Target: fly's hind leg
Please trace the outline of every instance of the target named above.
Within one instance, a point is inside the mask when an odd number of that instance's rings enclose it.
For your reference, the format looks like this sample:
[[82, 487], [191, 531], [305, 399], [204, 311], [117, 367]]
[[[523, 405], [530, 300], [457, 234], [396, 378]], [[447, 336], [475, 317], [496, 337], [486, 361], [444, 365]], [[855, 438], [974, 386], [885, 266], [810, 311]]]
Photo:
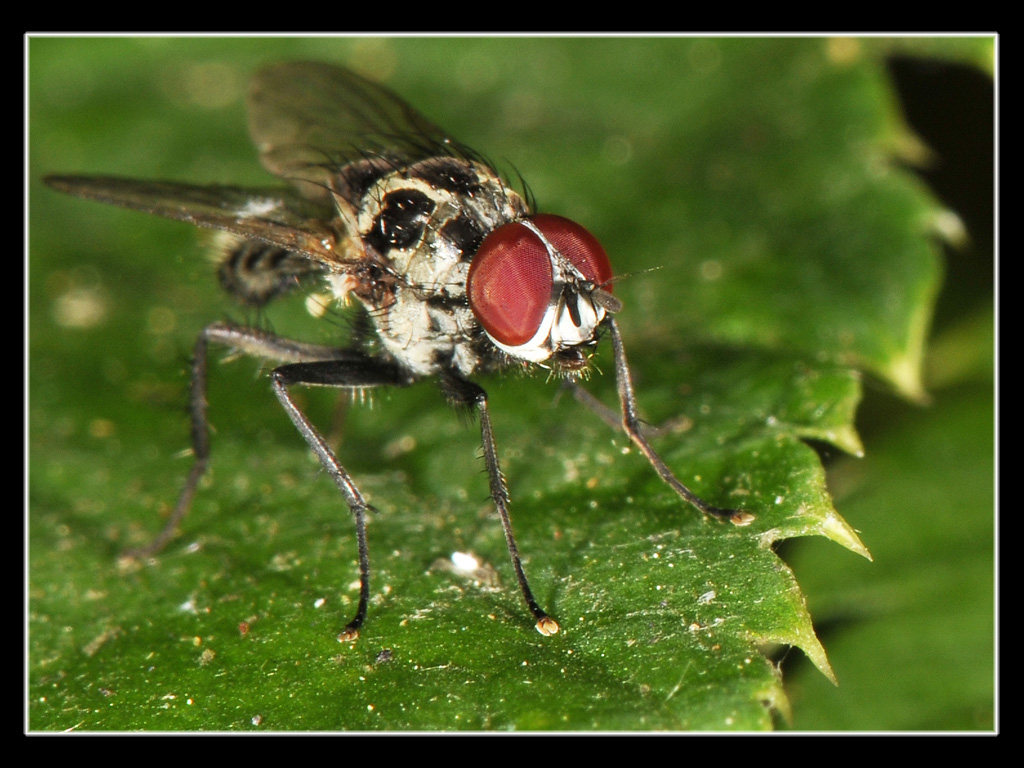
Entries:
[[295, 363], [318, 360], [347, 361], [356, 365], [367, 358], [359, 351], [303, 343], [287, 339], [256, 329], [222, 323], [215, 323], [203, 329], [196, 340], [192, 362], [189, 407], [191, 422], [191, 439], [194, 463], [188, 475], [175, 507], [163, 528], [151, 541], [143, 546], [123, 551], [122, 558], [147, 558], [161, 551], [174, 537], [180, 524], [189, 511], [199, 483], [209, 463], [210, 447], [206, 392], [208, 349], [210, 344], [226, 347], [247, 355], [280, 363]]
[[207, 350], [210, 333], [215, 326], [209, 326], [200, 333], [195, 344], [191, 368], [191, 379], [189, 399], [189, 411], [191, 419], [191, 438], [194, 463], [188, 475], [175, 507], [161, 531], [146, 545], [125, 550], [120, 555], [124, 558], [143, 558], [151, 556], [162, 550], [175, 535], [179, 525], [189, 511], [197, 486], [207, 467], [209, 458], [209, 429], [207, 417], [206, 384]]

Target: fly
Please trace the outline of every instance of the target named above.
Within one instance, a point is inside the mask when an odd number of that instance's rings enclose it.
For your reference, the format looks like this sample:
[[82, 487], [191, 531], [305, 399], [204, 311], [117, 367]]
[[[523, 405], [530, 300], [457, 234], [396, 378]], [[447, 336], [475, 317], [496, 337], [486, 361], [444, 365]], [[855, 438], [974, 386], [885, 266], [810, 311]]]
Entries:
[[153, 555], [170, 541], [187, 513], [210, 458], [206, 395], [208, 346], [218, 345], [278, 364], [269, 376], [276, 397], [343, 496], [355, 520], [361, 589], [356, 614], [339, 635], [340, 642], [355, 640], [366, 618], [371, 587], [365, 519], [369, 505], [322, 436], [292, 399], [292, 386], [325, 386], [354, 391], [383, 386], [406, 386], [424, 378], [437, 378], [452, 405], [474, 408], [478, 414], [491, 497], [498, 512], [520, 590], [541, 634], [555, 635], [560, 625], [537, 604], [523, 568], [509, 516], [509, 496], [500, 465], [485, 391], [471, 377], [504, 369], [542, 366], [561, 374], [577, 389], [600, 334], [611, 336], [623, 429], [664, 481], [687, 502], [706, 515], [746, 526], [755, 518], [748, 512], [711, 506], [682, 484], [649, 444], [642, 431], [626, 355], [614, 316], [622, 307], [613, 294], [611, 261], [597, 239], [580, 225], [556, 215], [538, 214], [479, 154], [456, 141], [389, 90], [346, 69], [321, 63], [293, 62], [266, 67], [253, 78], [248, 99], [250, 131], [265, 167], [292, 187], [261, 189], [83, 176], [49, 176], [44, 181], [60, 192], [220, 230], [228, 244], [218, 273], [222, 286], [242, 303], [259, 307], [299, 285], [325, 286], [337, 301], [355, 300], [364, 310], [379, 343], [376, 352], [361, 338], [344, 347], [321, 346], [287, 339], [258, 328], [220, 322], [204, 327], [195, 343], [189, 400], [195, 460], [173, 512], [162, 531], [145, 547], [125, 553], [137, 557]]

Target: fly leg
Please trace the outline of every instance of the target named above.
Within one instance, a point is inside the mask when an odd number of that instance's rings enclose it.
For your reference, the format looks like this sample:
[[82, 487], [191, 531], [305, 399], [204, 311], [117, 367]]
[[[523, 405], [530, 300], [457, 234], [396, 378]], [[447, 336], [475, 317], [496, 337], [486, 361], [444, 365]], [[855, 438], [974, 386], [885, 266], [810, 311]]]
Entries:
[[640, 450], [665, 483], [671, 487], [686, 501], [705, 514], [729, 521], [738, 526], [748, 525], [755, 519], [754, 515], [744, 511], [715, 507], [699, 497], [679, 481], [665, 463], [649, 444], [643, 433], [638, 414], [635, 395], [622, 341], [617, 325], [613, 319], [609, 317], [608, 322], [613, 345], [617, 385], [622, 414], [621, 425], [631, 440]]
[[[622, 419], [620, 411], [607, 406], [577, 382], [568, 379], [562, 383], [562, 388], [568, 390], [577, 401], [594, 412], [594, 414], [614, 430], [622, 429]], [[685, 416], [675, 416], [656, 426], [645, 422], [640, 424], [643, 435], [648, 439], [684, 431], [690, 423], [690, 419]]]
[[370, 577], [365, 516], [369, 506], [322, 436], [291, 398], [287, 388], [294, 385], [325, 386], [354, 390], [387, 385], [400, 386], [408, 383], [407, 378], [396, 365], [366, 357], [360, 360], [327, 360], [293, 363], [279, 367], [271, 373], [273, 390], [290, 418], [341, 492], [352, 512], [356, 527], [360, 578], [360, 595], [356, 615], [337, 637], [340, 642], [355, 640], [367, 614], [370, 585]]
[[199, 482], [206, 470], [210, 455], [208, 409], [206, 390], [208, 348], [211, 343], [233, 349], [248, 355], [281, 363], [320, 360], [346, 360], [357, 362], [366, 359], [363, 354], [355, 350], [308, 344], [287, 339], [257, 329], [216, 322], [203, 329], [196, 340], [192, 362], [189, 401], [192, 449], [195, 460], [173, 511], [162, 530], [146, 545], [124, 551], [122, 558], [147, 558], [162, 550], [175, 535], [181, 522], [188, 513]]
[[206, 382], [208, 340], [212, 326], [204, 329], [196, 339], [191, 369], [191, 379], [189, 399], [189, 410], [191, 421], [191, 438], [194, 461], [174, 509], [163, 528], [148, 544], [122, 551], [121, 558], [142, 558], [149, 557], [162, 550], [175, 535], [179, 525], [189, 511], [197, 486], [207, 467], [209, 458], [209, 429], [207, 417]]
[[479, 414], [484, 458], [489, 478], [490, 494], [499, 514], [512, 564], [524, 599], [536, 622], [536, 630], [547, 637], [560, 631], [558, 623], [540, 608], [531, 590], [523, 567], [512, 527], [508, 508], [510, 500], [506, 483], [501, 471], [485, 391], [478, 385], [450, 374], [443, 377], [442, 384], [448, 398], [455, 404], [475, 407]]

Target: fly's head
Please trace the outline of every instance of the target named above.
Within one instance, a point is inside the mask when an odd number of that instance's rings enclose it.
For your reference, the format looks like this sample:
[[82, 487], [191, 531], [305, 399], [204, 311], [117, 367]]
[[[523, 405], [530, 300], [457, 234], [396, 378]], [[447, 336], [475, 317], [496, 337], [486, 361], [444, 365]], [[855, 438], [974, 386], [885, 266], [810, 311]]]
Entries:
[[492, 343], [514, 360], [551, 366], [558, 371], [573, 376], [580, 376], [587, 367], [590, 347], [595, 344], [600, 326], [607, 316], [621, 309], [621, 303], [611, 295], [612, 268], [605, 250], [591, 233], [578, 224], [557, 215], [540, 214], [500, 226], [487, 235], [470, 265], [467, 282], [467, 292], [470, 308]]

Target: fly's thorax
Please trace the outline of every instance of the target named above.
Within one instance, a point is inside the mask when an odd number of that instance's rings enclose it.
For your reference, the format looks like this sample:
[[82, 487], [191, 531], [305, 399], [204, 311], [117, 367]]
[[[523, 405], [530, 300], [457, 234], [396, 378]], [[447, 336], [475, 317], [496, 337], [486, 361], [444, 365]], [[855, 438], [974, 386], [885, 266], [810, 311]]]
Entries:
[[365, 261], [380, 270], [377, 279], [387, 290], [363, 290], [357, 294], [369, 311], [384, 347], [395, 359], [416, 375], [427, 376], [452, 368], [466, 377], [484, 365], [490, 347], [466, 298], [466, 283], [472, 258], [489, 232], [498, 227], [529, 215], [525, 201], [490, 169], [479, 163], [452, 157], [436, 157], [387, 173], [368, 186], [356, 209], [358, 228], [365, 252]]

